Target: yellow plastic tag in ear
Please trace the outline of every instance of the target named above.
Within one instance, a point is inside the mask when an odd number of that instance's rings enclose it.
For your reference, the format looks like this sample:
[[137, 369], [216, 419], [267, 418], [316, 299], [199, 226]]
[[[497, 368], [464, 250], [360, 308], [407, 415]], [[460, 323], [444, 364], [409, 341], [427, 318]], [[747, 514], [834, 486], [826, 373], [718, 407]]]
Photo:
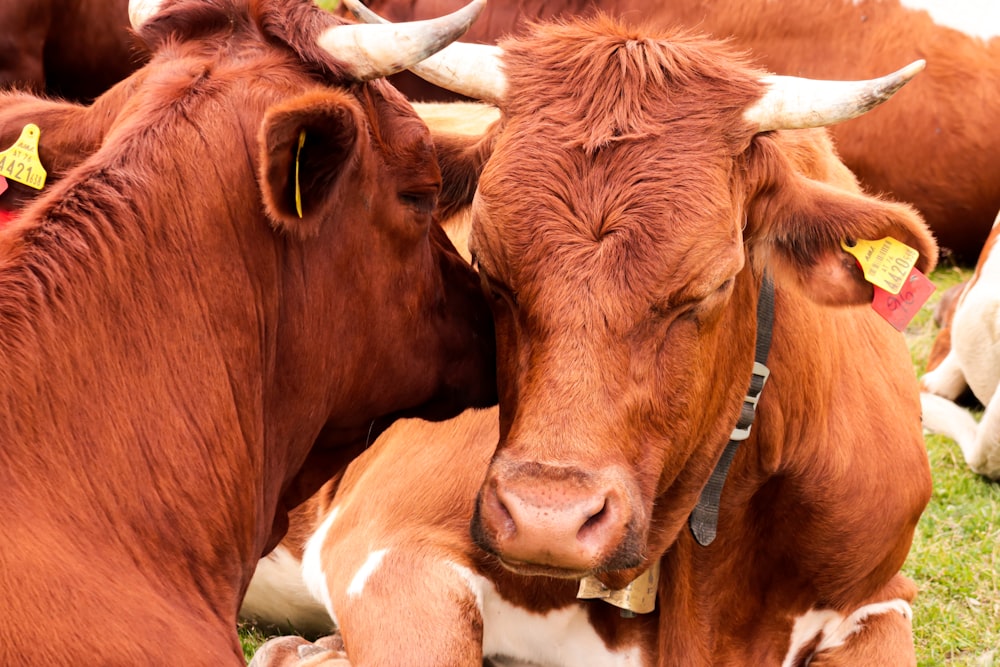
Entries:
[[300, 156], [303, 145], [304, 145], [306, 133], [304, 129], [300, 131], [300, 132], [296, 156], [295, 169], [295, 201], [297, 213], [300, 220], [303, 216], [302, 209], [300, 185], [299, 180]]
[[19, 137], [14, 145], [0, 153], [0, 175], [36, 189], [42, 189], [45, 183], [47, 172], [43, 167], [38, 156], [38, 143], [40, 131], [37, 125], [30, 123], [23, 128]]
[[861, 266], [866, 280], [894, 295], [899, 293], [907, 277], [920, 255], [916, 250], [897, 240], [889, 237], [876, 241], [860, 240], [854, 241], [852, 245], [845, 241], [841, 241], [842, 248], [856, 258]]

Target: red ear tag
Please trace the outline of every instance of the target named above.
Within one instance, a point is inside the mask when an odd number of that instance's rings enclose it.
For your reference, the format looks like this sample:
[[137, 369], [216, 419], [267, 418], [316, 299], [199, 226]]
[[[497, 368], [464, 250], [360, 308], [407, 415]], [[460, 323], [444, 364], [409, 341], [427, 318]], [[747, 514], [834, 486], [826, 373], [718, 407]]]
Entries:
[[878, 286], [874, 286], [874, 296], [872, 304], [873, 309], [889, 322], [893, 327], [900, 331], [904, 330], [936, 288], [933, 283], [914, 267], [903, 282], [898, 294], [892, 294]]
[[8, 184], [6, 178], [0, 176], [0, 195], [8, 189]]

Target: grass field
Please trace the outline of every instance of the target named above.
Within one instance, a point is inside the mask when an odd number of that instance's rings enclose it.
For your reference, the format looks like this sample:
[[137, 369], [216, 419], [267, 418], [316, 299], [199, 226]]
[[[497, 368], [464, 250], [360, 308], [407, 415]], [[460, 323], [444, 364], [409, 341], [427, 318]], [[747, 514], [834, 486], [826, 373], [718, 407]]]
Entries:
[[[914, 631], [919, 667], [1000, 667], [1000, 484], [985, 481], [968, 470], [956, 445], [945, 437], [929, 436], [926, 440], [934, 481], [933, 497], [920, 522], [911, 552], [904, 569], [905, 573], [917, 582], [920, 592], [914, 606]], [[930, 312], [944, 290], [968, 277], [969, 270], [945, 266], [930, 275], [938, 290], [907, 330], [906, 337], [912, 353], [916, 374], [922, 371], [936, 331]], [[253, 627], [243, 627], [240, 632], [248, 658], [267, 636]]]
[[[983, 667], [1000, 666], [1000, 511], [1000, 484], [988, 482], [969, 471], [956, 444], [944, 437], [928, 436], [926, 442], [934, 480], [934, 490], [931, 502], [921, 520], [905, 570], [918, 584], [921, 592], [914, 606], [914, 631], [920, 667], [944, 665], [951, 667]], [[931, 275], [939, 290], [906, 332], [917, 372], [921, 373], [936, 330], [930, 315], [930, 309], [946, 288], [968, 277], [970, 271], [944, 266]]]

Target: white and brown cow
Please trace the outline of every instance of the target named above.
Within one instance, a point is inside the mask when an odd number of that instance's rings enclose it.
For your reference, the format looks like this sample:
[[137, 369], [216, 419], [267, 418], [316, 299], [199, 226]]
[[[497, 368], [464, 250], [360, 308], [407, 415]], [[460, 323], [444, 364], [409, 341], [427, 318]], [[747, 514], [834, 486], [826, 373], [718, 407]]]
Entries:
[[[971, 470], [992, 479], [1000, 479], [1000, 394], [996, 391], [1000, 385], [1000, 252], [997, 242], [1000, 237], [1000, 216], [998, 216], [981, 254], [972, 277], [961, 288], [961, 292], [944, 314], [942, 329], [935, 343], [935, 351], [921, 380], [924, 425], [927, 430], [948, 436], [957, 442]], [[955, 403], [969, 389], [985, 409], [978, 423], [969, 410]]]
[[[511, 666], [914, 665], [910, 604], [916, 587], [899, 573], [932, 486], [920, 425], [919, 392], [904, 339], [868, 307], [873, 293], [842, 241], [894, 237], [918, 250], [923, 271], [932, 266], [938, 251], [921, 218], [907, 206], [864, 195], [822, 131], [798, 129], [843, 120], [872, 107], [903, 83], [915, 68], [872, 84], [828, 84], [767, 77], [718, 42], [678, 32], [647, 33], [599, 18], [538, 25], [528, 34], [491, 47], [465, 49], [456, 63], [452, 47], [419, 66], [422, 74], [498, 104], [502, 119], [478, 142], [436, 135], [439, 155], [468, 154], [476, 189], [470, 246], [492, 302], [498, 337], [499, 407], [437, 425], [411, 422], [394, 427], [314, 501], [318, 508], [282, 554], [302, 561], [306, 585], [334, 616], [352, 665], [507, 665]], [[256, 665], [335, 664], [345, 656], [297, 637], [269, 641], [254, 659]]]

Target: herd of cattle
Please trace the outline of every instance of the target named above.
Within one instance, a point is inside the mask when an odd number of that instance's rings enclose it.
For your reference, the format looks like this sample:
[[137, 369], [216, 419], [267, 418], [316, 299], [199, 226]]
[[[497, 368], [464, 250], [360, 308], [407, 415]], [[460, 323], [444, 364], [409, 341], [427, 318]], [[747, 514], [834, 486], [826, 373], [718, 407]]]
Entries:
[[[306, 0], [0, 0], [0, 83], [0, 242], [0, 503], [6, 534], [0, 553], [0, 665], [244, 665], [236, 625], [241, 616], [308, 634], [271, 638], [252, 659], [255, 667], [399, 666], [914, 665], [911, 610], [917, 587], [900, 572], [932, 487], [922, 427], [954, 436], [974, 472], [1000, 479], [999, 249], [1000, 211], [1000, 40], [965, 33], [905, 1], [490, 0], [345, 0], [333, 14]], [[913, 256], [903, 271], [929, 272], [942, 252], [979, 265], [948, 310], [928, 373], [918, 383], [904, 338], [870, 306], [880, 287], [851, 247], [901, 241]], [[954, 402], [968, 388], [987, 409], [980, 423]]]

